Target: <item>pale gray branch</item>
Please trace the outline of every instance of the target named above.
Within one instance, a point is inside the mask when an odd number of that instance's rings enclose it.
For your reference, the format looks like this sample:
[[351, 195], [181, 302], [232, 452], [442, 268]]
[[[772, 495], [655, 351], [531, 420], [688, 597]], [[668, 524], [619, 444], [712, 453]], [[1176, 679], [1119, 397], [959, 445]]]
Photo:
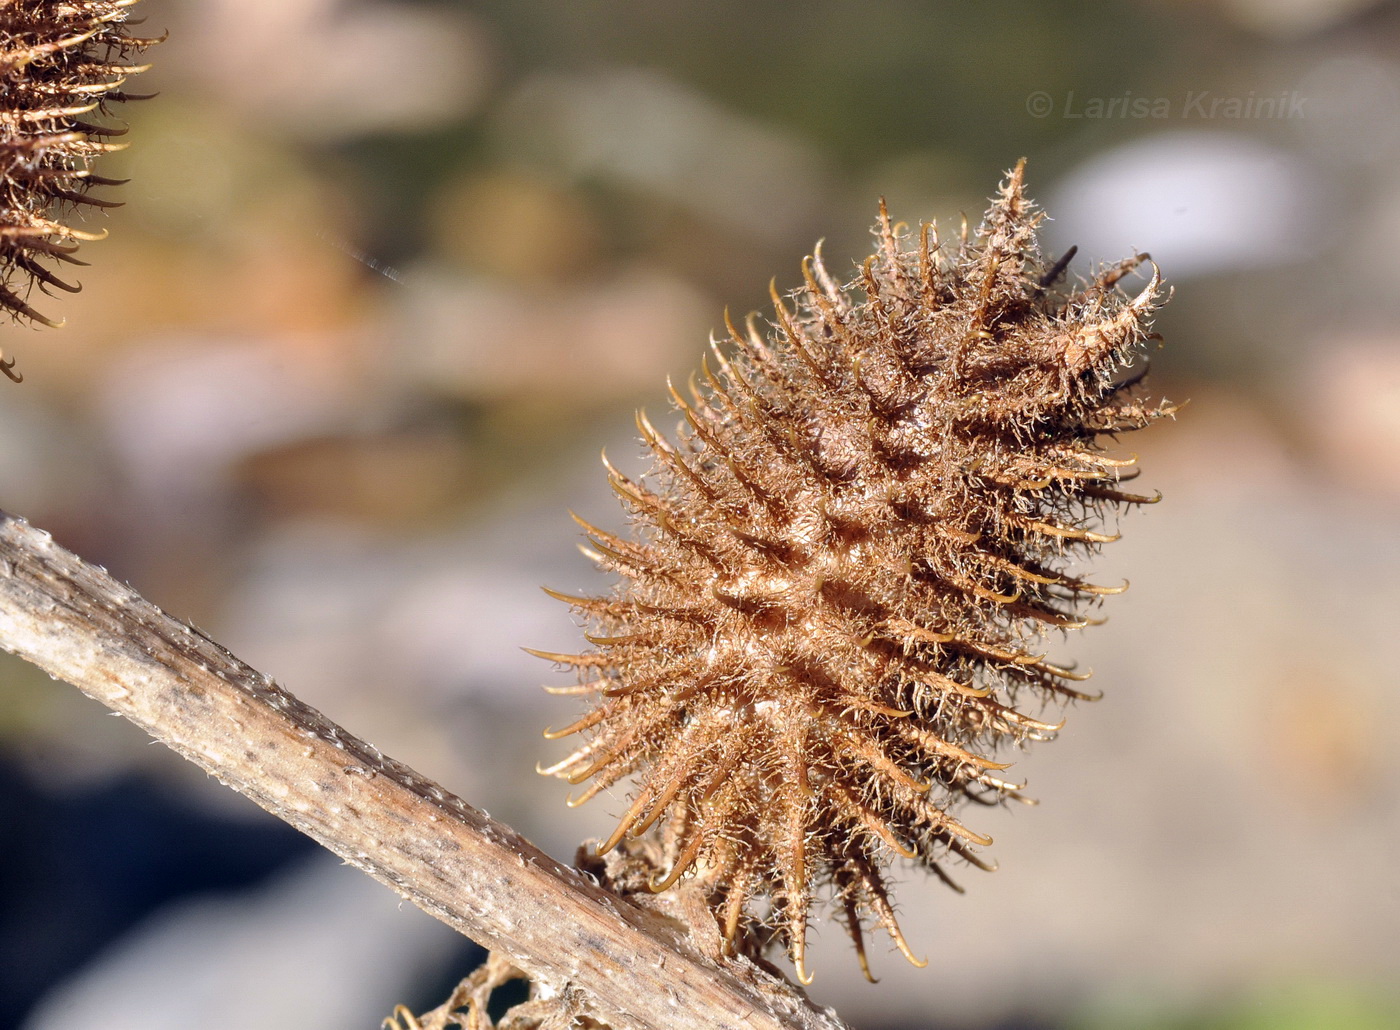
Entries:
[[106, 573], [55, 545], [48, 534], [0, 511], [0, 646], [77, 686], [221, 780], [444, 922], [506, 956], [542, 983], [583, 988], [595, 1016], [620, 1030], [839, 1030], [843, 1025], [828, 1011], [817, 1009], [789, 986], [750, 965], [719, 968], [700, 958], [681, 935], [645, 911], [618, 899], [436, 784], [343, 730], [199, 631], [167, 615]]

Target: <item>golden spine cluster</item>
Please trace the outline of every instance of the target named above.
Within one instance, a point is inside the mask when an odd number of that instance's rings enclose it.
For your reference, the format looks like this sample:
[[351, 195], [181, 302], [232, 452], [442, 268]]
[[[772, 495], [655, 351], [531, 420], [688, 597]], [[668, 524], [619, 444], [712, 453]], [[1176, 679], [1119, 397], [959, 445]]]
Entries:
[[1106, 510], [1155, 500], [1120, 489], [1134, 461], [1105, 454], [1104, 438], [1171, 413], [1134, 396], [1141, 374], [1130, 372], [1162, 292], [1158, 271], [1134, 298], [1116, 285], [1147, 258], [1137, 256], [1072, 289], [1057, 285], [1069, 260], [1043, 262], [1035, 234], [1041, 215], [1024, 194], [1023, 163], [1008, 175], [979, 229], [944, 240], [931, 223], [909, 233], [880, 210], [876, 249], [849, 285], [835, 281], [817, 254], [803, 263], [804, 284], [786, 299], [773, 289], [774, 320], [764, 332], [753, 317], [713, 351], [687, 392], [670, 391], [684, 421], [673, 442], [640, 413], [637, 425], [654, 458], [653, 475], [635, 481], [608, 465], [609, 481], [633, 516], [636, 531], [625, 538], [588, 525], [593, 560], [621, 578], [611, 597], [560, 597], [589, 620], [591, 649], [579, 654], [534, 653], [580, 670], [581, 684], [554, 691], [598, 698], [586, 715], [548, 738], [584, 734], [585, 743], [544, 771], [587, 786], [577, 804], [632, 776], [636, 788], [602, 852], [656, 827], [669, 861], [650, 885], [661, 892], [686, 875], [703, 891], [730, 950], [777, 935], [804, 982], [808, 911], [818, 899], [832, 902], [848, 927], [868, 977], [862, 928], [873, 921], [916, 963], [896, 920], [886, 872], [892, 855], [913, 859], [948, 882], [948, 859], [989, 868], [975, 850], [992, 842], [953, 814], [964, 801], [992, 804], [1021, 795], [994, 757], [1001, 746], [1051, 738], [1061, 725], [1025, 711], [1027, 702], [1086, 698], [1075, 684], [1086, 676], [1048, 661], [1037, 645], [1045, 631], [1087, 627], [1089, 607], [1126, 587], [1097, 585], [1067, 570], [1071, 560], [1115, 538], [1101, 530]]
[[[64, 212], [77, 206], [114, 207], [118, 203], [89, 195], [90, 187], [118, 185], [118, 181], [92, 174], [90, 167], [95, 157], [125, 146], [110, 140], [127, 130], [94, 122], [112, 103], [139, 98], [123, 91], [127, 77], [145, 69], [128, 63], [134, 54], [160, 40], [130, 36], [127, 15], [135, 0], [0, 0], [0, 197], [0, 307], [17, 316], [50, 326], [58, 325], [28, 304], [31, 287], [77, 292], [78, 287], [55, 274], [45, 262], [84, 264], [73, 256], [78, 244], [106, 236], [72, 227], [64, 219]], [[12, 361], [3, 365], [6, 373], [17, 380]]]

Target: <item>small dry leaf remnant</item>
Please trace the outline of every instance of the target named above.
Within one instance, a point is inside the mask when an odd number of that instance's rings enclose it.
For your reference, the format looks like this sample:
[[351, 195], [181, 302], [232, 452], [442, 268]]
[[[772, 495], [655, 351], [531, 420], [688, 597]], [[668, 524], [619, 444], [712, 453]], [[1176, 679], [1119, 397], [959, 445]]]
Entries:
[[561, 597], [590, 620], [592, 650], [574, 656], [535, 652], [580, 670], [581, 685], [555, 691], [598, 696], [596, 707], [549, 738], [583, 733], [586, 742], [546, 771], [587, 787], [574, 805], [633, 775], [636, 793], [602, 851], [658, 826], [670, 863], [651, 884], [659, 892], [689, 873], [703, 887], [730, 950], [769, 931], [784, 942], [803, 982], [809, 907], [829, 898], [845, 921], [866, 971], [862, 924], [877, 923], [916, 965], [896, 920], [886, 873], [892, 855], [911, 858], [946, 880], [949, 859], [988, 868], [975, 850], [992, 842], [953, 814], [966, 800], [991, 804], [1020, 795], [993, 757], [1001, 746], [1051, 738], [1061, 725], [1038, 712], [1045, 701], [1087, 698], [1074, 684], [1086, 676], [1047, 660], [1040, 643], [1045, 632], [1089, 626], [1088, 608], [1127, 585], [1097, 585], [1069, 569], [1112, 538], [1100, 525], [1108, 510], [1155, 500], [1121, 490], [1135, 460], [1106, 454], [1103, 438], [1142, 427], [1173, 410], [1135, 398], [1133, 364], [1162, 291], [1158, 271], [1133, 298], [1116, 285], [1148, 258], [1135, 256], [1076, 288], [1058, 287], [1068, 258], [1047, 267], [1037, 248], [1038, 210], [1023, 192], [1023, 163], [1009, 174], [978, 230], [941, 241], [934, 224], [908, 232], [880, 210], [876, 250], [849, 285], [837, 284], [816, 255], [803, 263], [804, 285], [786, 299], [772, 289], [775, 317], [765, 336], [752, 319], [704, 364], [703, 379], [671, 395], [685, 422], [672, 443], [641, 413], [637, 424], [655, 460], [654, 475], [637, 482], [608, 465], [610, 481], [637, 523], [631, 540], [589, 526], [595, 561], [622, 578], [611, 598]]
[[16, 316], [51, 326], [59, 325], [30, 306], [27, 297], [32, 286], [74, 292], [79, 288], [56, 275], [45, 262], [84, 264], [73, 256], [79, 242], [103, 238], [105, 232], [82, 231], [65, 223], [63, 214], [77, 206], [114, 207], [118, 203], [88, 195], [92, 185], [115, 186], [117, 181], [93, 174], [89, 167], [96, 156], [125, 146], [111, 140], [127, 130], [95, 122], [112, 103], [137, 98], [122, 90], [128, 76], [145, 69], [130, 63], [132, 56], [158, 40], [129, 35], [127, 12], [138, 0], [0, 0], [0, 246], [0, 306]]
[[[382, 1030], [569, 1030], [607, 1030], [606, 1026], [582, 1013], [582, 996], [575, 988], [553, 993], [532, 980], [500, 953], [493, 951], [476, 971], [458, 984], [445, 1003], [419, 1017], [403, 1005], [397, 1006], [392, 1016], [383, 1021]], [[529, 997], [510, 1007], [497, 1019], [492, 1019], [490, 1012], [493, 992], [513, 981], [526, 981]]]

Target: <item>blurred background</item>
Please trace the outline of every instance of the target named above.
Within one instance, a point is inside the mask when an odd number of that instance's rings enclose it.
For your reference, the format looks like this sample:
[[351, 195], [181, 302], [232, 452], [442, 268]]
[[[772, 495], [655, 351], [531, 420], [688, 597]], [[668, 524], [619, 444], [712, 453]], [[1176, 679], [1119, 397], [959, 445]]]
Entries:
[[[1005, 170], [1026, 155], [1031, 193], [1048, 209], [1047, 251], [1080, 245], [1075, 271], [1148, 249], [1175, 290], [1153, 358], [1152, 394], [1190, 401], [1176, 420], [1126, 441], [1165, 503], [1130, 515], [1095, 569], [1134, 582], [1103, 628], [1051, 647], [1095, 667], [1105, 700], [1073, 709], [1060, 741], [1017, 759], [1041, 807], [983, 814], [1000, 872], [964, 875], [965, 897], [909, 874], [897, 896], [922, 972], [875, 944], [876, 987], [863, 984], [839, 926], [818, 925], [813, 994], [860, 1028], [1363, 1030], [1400, 1026], [1400, 765], [1395, 583], [1400, 580], [1400, 4], [1367, 0], [1186, 0], [833, 3], [530, 0], [143, 0], [147, 29], [171, 32], [134, 89], [162, 95], [121, 111], [133, 145], [99, 172], [130, 177], [122, 209], [88, 219], [112, 235], [85, 247], [84, 293], [35, 305], [68, 321], [60, 332], [0, 327], [27, 381], [0, 384], [0, 502], [213, 636], [349, 728], [518, 828], [560, 859], [611, 826], [620, 798], [566, 810], [563, 786], [532, 771], [575, 706], [538, 688], [567, 680], [517, 647], [571, 649], [579, 635], [566, 610], [537, 590], [601, 591], [565, 509], [618, 526], [596, 454], [637, 462], [630, 410], [643, 403], [665, 425], [664, 376], [688, 374], [724, 310], [763, 309], [770, 276], [789, 287], [818, 237], [834, 270], [865, 256], [879, 195], [899, 220], [977, 218]], [[62, 684], [0, 655], [0, 1027], [372, 1029], [397, 1003], [430, 1008], [478, 959], [469, 945]]]

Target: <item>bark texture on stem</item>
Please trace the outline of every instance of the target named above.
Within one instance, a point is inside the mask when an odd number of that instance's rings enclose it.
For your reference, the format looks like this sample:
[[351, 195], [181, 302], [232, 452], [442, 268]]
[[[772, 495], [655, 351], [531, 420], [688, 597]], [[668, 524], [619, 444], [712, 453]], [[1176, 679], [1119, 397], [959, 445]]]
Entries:
[[196, 629], [167, 615], [103, 571], [56, 545], [48, 534], [0, 511], [0, 646], [77, 686], [233, 788], [444, 922], [510, 959], [543, 983], [580, 988], [590, 997], [590, 1014], [619, 1030], [841, 1030], [844, 1024], [756, 966], [737, 964], [722, 970], [699, 957], [684, 937], [659, 918], [615, 897], [444, 789], [342, 729]]

